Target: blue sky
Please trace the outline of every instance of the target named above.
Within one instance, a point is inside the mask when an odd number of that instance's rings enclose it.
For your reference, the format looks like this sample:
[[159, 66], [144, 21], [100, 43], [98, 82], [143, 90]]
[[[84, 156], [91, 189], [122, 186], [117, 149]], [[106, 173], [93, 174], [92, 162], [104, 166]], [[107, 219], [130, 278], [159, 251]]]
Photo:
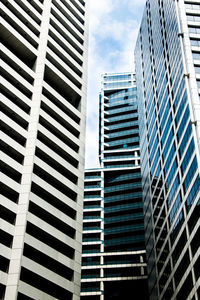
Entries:
[[101, 74], [106, 73], [126, 72], [134, 70], [134, 58], [133, 54], [135, 45], [144, 7], [145, 0], [90, 0], [90, 11], [89, 46], [88, 84], [87, 115], [86, 146], [86, 168], [94, 168], [99, 166], [98, 159], [98, 98], [100, 90], [101, 78]]

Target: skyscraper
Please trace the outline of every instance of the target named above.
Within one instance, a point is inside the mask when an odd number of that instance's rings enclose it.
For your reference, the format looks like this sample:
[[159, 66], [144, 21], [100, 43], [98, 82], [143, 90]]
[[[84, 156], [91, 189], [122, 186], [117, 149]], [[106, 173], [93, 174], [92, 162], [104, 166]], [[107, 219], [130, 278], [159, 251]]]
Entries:
[[84, 164], [85, 115], [87, 68], [87, 2], [82, 0], [58, 0], [6, 1], [2, 0], [1, 5], [1, 73], [1, 149], [1, 177], [0, 226], [0, 298], [5, 300], [24, 299], [79, 299], [80, 293], [82, 223]]
[[[104, 74], [102, 77], [102, 87], [100, 95], [99, 108], [99, 155], [101, 168], [88, 170], [85, 171], [84, 209], [83, 238], [82, 273], [82, 282], [81, 295], [83, 300], [89, 299], [94, 300], [123, 299], [147, 299], [147, 285], [143, 214], [141, 183], [140, 160], [139, 139], [137, 101], [135, 75], [132, 73], [121, 73], [117, 74]], [[135, 297], [138, 293], [139, 297]]]
[[150, 299], [175, 299], [179, 300], [188, 299], [196, 300], [200, 298], [200, 281], [199, 276], [200, 264], [199, 235], [200, 237], [199, 218], [200, 192], [200, 112], [199, 90], [200, 86], [200, 43], [200, 1], [187, 1], [147, 0], [135, 50], [135, 60], [139, 102], [139, 123], [140, 131], [142, 183], [144, 207], [145, 230]]

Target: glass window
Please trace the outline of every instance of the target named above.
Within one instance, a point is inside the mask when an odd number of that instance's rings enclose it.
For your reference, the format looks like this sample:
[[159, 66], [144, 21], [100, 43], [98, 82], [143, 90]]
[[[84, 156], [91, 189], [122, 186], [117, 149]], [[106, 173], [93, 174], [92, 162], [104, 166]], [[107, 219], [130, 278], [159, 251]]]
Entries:
[[187, 202], [187, 209], [189, 210], [192, 205], [195, 198], [197, 194], [200, 189], [200, 179], [199, 175], [198, 175], [193, 185], [189, 194], [188, 195], [187, 200], [186, 204]]
[[188, 4], [190, 3], [186, 4], [185, 3], [186, 9], [198, 9], [196, 10], [200, 9], [200, 5], [198, 4]]
[[196, 60], [200, 60], [200, 52], [192, 52], [193, 59]]
[[175, 157], [175, 159], [170, 170], [167, 180], [168, 187], [169, 187], [174, 177], [175, 171], [176, 173], [177, 165], [177, 160]]
[[173, 130], [171, 130], [169, 135], [165, 146], [163, 152], [163, 159], [165, 162], [165, 159], [170, 147], [170, 145], [172, 141], [174, 134], [173, 135]]
[[200, 88], [200, 80], [197, 80], [197, 86], [199, 90]]
[[199, 74], [200, 74], [200, 66], [195, 66], [195, 72]]
[[179, 180], [179, 176], [177, 175], [172, 186], [170, 191], [168, 195], [168, 206], [170, 206], [173, 200], [177, 190], [179, 186], [180, 181]]
[[191, 45], [194, 46], [200, 46], [200, 41], [195, 39], [190, 39]]
[[182, 175], [183, 176], [186, 169], [190, 161], [192, 155], [194, 151], [194, 141], [192, 138], [192, 140], [185, 155], [185, 156], [181, 165], [181, 169]]
[[191, 123], [189, 123], [186, 131], [182, 141], [179, 149], [179, 152], [180, 160], [182, 156], [188, 142], [190, 136], [192, 132], [192, 128]]
[[184, 190], [185, 195], [187, 191], [190, 184], [197, 169], [197, 161], [196, 156], [195, 156], [191, 165], [185, 178], [183, 185], [184, 189]]
[[189, 21], [200, 22], [200, 16], [196, 15], [197, 16], [193, 15], [187, 15], [187, 20]]
[[103, 80], [106, 81], [116, 81], [123, 80], [127, 80], [131, 79], [131, 74], [122, 74], [124, 75], [120, 75], [112, 76], [114, 75], [109, 76], [109, 75], [103, 77]]
[[167, 122], [166, 126], [161, 139], [162, 145], [164, 144], [168, 133], [170, 127], [172, 122], [172, 118], [171, 115], [170, 115]]
[[181, 192], [179, 192], [177, 197], [174, 203], [174, 204], [171, 209], [169, 217], [170, 221], [170, 223], [172, 223], [176, 215], [178, 210], [181, 205]]
[[180, 125], [177, 133], [178, 140], [180, 140], [184, 129], [185, 128], [185, 124], [186, 124], [189, 117], [189, 108], [188, 105], [186, 109]]
[[166, 162], [164, 167], [164, 171], [165, 177], [168, 170], [174, 156], [175, 152], [175, 143], [173, 143], [173, 144], [170, 151]]
[[180, 85], [176, 95], [175, 97], [174, 104], [174, 111], [175, 113], [179, 102], [181, 98], [181, 95], [185, 87], [185, 78], [183, 78]]
[[176, 124], [177, 127], [179, 122], [183, 111], [187, 100], [187, 96], [186, 91], [185, 92], [182, 99], [181, 103], [177, 112], [175, 120]]

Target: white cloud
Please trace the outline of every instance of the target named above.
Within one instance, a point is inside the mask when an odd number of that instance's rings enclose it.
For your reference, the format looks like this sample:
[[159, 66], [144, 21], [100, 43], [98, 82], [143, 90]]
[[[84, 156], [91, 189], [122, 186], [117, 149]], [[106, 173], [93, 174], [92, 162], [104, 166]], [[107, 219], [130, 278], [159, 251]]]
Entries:
[[112, 11], [114, 7], [113, 0], [90, 0], [90, 35], [94, 33], [98, 28], [100, 25], [102, 19], [103, 19]]
[[94, 0], [90, 0], [90, 12], [93, 13], [94, 13], [100, 16], [104, 15], [112, 11], [112, 10], [114, 6], [114, 1], [112, 0], [100, 0], [102, 1]]
[[146, 2], [146, 0], [136, 0], [132, 1], [128, 0], [124, 0], [128, 3], [129, 7], [131, 7], [135, 9], [137, 7], [141, 7], [143, 9], [144, 6]]

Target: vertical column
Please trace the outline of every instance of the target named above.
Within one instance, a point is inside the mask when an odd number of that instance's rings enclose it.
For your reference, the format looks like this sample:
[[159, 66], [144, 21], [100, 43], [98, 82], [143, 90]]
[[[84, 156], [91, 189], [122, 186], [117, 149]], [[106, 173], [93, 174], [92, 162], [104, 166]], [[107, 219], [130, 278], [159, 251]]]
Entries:
[[80, 130], [80, 134], [79, 138], [80, 142], [79, 157], [79, 163], [78, 187], [77, 206], [76, 233], [76, 237], [75, 258], [74, 258], [76, 269], [74, 275], [74, 289], [73, 300], [79, 300], [80, 298], [81, 271], [81, 266], [82, 244], [82, 240], [83, 208], [84, 186], [84, 177], [85, 155], [85, 148], [86, 114], [86, 109], [87, 87], [87, 75], [88, 57], [87, 59], [88, 51], [88, 28], [89, 24], [88, 13], [89, 8], [88, 5], [88, 1], [85, 2], [84, 38], [83, 66], [83, 81], [81, 95], [81, 100], [79, 104], [78, 110], [81, 111]]
[[101, 256], [100, 260], [101, 258], [100, 264], [101, 262], [100, 277], [101, 281], [100, 282], [100, 287], [101, 293], [100, 300], [104, 300], [104, 285], [103, 281], [104, 275], [104, 271], [103, 267], [104, 263], [104, 171], [101, 171], [101, 205], [102, 210], [101, 215], [101, 243], [100, 248]]
[[198, 163], [200, 173], [200, 104], [197, 86], [196, 79], [196, 75], [194, 69], [194, 64], [191, 49], [190, 36], [189, 38], [187, 19], [185, 11], [185, 5], [183, 0], [176, 3], [178, 20], [179, 22], [179, 27], [182, 35], [180, 35], [181, 41], [181, 45], [183, 58], [186, 74], [189, 74], [185, 78], [187, 87], [188, 95], [188, 101], [190, 109], [191, 119], [194, 135], [195, 146], [197, 150], [196, 152]]
[[100, 287], [101, 291], [100, 300], [104, 300], [104, 283], [102, 280], [100, 283]]
[[40, 38], [38, 49], [38, 54], [37, 59], [35, 65], [35, 76], [33, 94], [31, 106], [30, 116], [25, 153], [24, 163], [22, 172], [21, 187], [19, 198], [14, 235], [9, 269], [5, 295], [5, 300], [16, 300], [17, 296], [19, 283], [21, 268], [21, 264], [23, 252], [28, 210], [29, 202], [29, 196], [31, 188], [32, 174], [34, 162], [35, 148], [36, 145], [37, 131], [41, 99], [43, 79], [44, 75], [45, 62], [48, 34], [49, 23], [50, 17], [51, 1], [47, 0], [44, 0], [43, 7], [43, 11], [41, 27]]
[[100, 250], [102, 254], [104, 251], [104, 171], [101, 171], [101, 237], [100, 237], [101, 239], [101, 243]]

